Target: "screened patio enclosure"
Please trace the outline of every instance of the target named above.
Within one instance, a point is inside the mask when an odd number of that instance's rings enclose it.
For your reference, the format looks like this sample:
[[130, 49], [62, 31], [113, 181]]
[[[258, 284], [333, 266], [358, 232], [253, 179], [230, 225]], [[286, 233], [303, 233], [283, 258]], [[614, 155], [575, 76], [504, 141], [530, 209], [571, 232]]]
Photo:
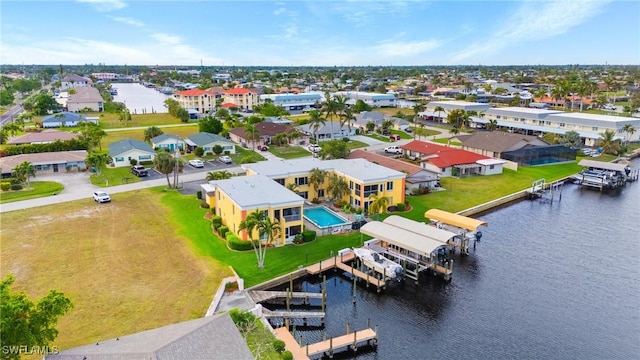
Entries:
[[521, 166], [531, 166], [567, 162], [576, 160], [577, 149], [572, 149], [563, 145], [551, 145], [547, 146], [538, 146], [526, 147], [516, 150], [502, 153], [501, 158], [504, 160], [509, 160], [517, 163]]

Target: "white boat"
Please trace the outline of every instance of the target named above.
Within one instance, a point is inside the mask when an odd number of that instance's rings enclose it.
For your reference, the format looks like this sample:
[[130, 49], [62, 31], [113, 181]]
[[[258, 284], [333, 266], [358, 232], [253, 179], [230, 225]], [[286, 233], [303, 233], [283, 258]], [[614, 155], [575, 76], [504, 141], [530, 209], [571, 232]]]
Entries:
[[354, 253], [362, 262], [366, 266], [371, 269], [392, 279], [401, 278], [403, 269], [402, 266], [388, 259], [382, 255], [370, 249], [364, 248], [354, 248]]

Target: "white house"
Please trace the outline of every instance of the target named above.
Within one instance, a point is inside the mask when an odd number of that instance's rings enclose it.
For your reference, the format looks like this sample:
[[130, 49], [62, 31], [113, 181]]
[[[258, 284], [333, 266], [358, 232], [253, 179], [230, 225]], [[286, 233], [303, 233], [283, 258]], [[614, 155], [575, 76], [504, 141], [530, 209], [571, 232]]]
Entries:
[[61, 112], [56, 114], [48, 115], [42, 119], [42, 127], [45, 128], [70, 127], [74, 127], [78, 125], [83, 122], [90, 122], [98, 124], [99, 117], [88, 117], [82, 114], [73, 113], [69, 112]]
[[61, 81], [61, 89], [66, 90], [71, 88], [90, 87], [92, 83], [90, 79], [79, 76], [75, 74], [71, 74], [64, 77]]
[[162, 134], [151, 139], [151, 144], [154, 149], [158, 148], [161, 149], [168, 149], [171, 153], [177, 149], [182, 150], [186, 150], [186, 143], [183, 139], [178, 136], [169, 134]]
[[142, 141], [126, 138], [122, 140], [109, 145], [109, 156], [113, 159], [112, 166], [119, 167], [126, 167], [131, 165], [131, 160], [136, 160], [138, 163], [148, 161], [153, 161], [155, 157], [156, 153], [150, 145]]
[[264, 94], [259, 96], [259, 102], [262, 104], [269, 100], [276, 106], [282, 106], [285, 110], [290, 111], [301, 110], [310, 108], [313, 106], [322, 102], [322, 96], [318, 93], [303, 93], [299, 94]]
[[328, 122], [324, 124], [321, 124], [317, 131], [317, 133], [311, 124], [307, 124], [295, 127], [298, 131], [310, 137], [316, 136], [318, 141], [338, 139], [342, 138], [356, 135], [356, 127], [352, 126], [350, 130], [346, 124], [340, 127], [340, 124], [336, 122]]
[[223, 150], [223, 154], [235, 154], [235, 144], [227, 139], [220, 136], [216, 134], [202, 132], [189, 136], [185, 141], [189, 148], [199, 147], [203, 149], [205, 153], [213, 153], [213, 148], [217, 145], [221, 146]]

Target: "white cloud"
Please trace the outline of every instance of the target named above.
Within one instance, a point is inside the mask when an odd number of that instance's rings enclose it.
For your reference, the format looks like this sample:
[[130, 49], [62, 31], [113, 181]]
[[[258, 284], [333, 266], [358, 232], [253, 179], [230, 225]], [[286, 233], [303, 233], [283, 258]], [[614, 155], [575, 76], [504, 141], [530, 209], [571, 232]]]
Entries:
[[161, 43], [173, 45], [180, 44], [182, 40], [179, 36], [167, 34], [165, 33], [154, 33], [156, 34], [152, 34], [152, 37]]
[[144, 23], [141, 22], [131, 18], [125, 17], [120, 17], [110, 16], [108, 17], [114, 21], [134, 26], [139, 27], [143, 27]]
[[279, 8], [273, 11], [273, 14], [277, 16], [287, 11], [286, 10], [284, 7], [280, 7], [282, 8]]
[[98, 11], [105, 12], [122, 9], [128, 5], [122, 0], [75, 0], [81, 3], [85, 3], [89, 4], [94, 7]]
[[437, 40], [428, 40], [424, 41], [410, 41], [406, 42], [396, 41], [390, 41], [384, 42], [374, 47], [375, 50], [379, 52], [384, 56], [405, 57], [419, 55], [437, 48], [441, 45], [441, 42]]
[[498, 25], [499, 29], [481, 40], [456, 53], [452, 54], [452, 62], [458, 63], [474, 57], [473, 62], [477, 62], [477, 57], [496, 53], [513, 45], [519, 45], [525, 42], [537, 41], [563, 34], [572, 28], [581, 24], [601, 11], [607, 1], [565, 1], [561, 0], [550, 2], [526, 2], [510, 17], [502, 24]]

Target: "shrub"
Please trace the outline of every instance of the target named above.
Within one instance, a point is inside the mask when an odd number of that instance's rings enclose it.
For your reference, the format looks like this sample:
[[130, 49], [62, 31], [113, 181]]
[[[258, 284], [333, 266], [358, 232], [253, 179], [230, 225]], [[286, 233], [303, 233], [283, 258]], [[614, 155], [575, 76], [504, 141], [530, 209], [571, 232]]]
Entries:
[[216, 225], [221, 226], [222, 222], [222, 218], [220, 216], [214, 215], [213, 215], [211, 219], [212, 224], [215, 226]]
[[201, 208], [205, 209], [209, 209], [210, 207], [210, 205], [208, 203], [204, 202], [203, 201], [200, 205]]
[[18, 190], [22, 190], [23, 186], [20, 184], [12, 184], [11, 186], [10, 184], [10, 189], [15, 191]]
[[281, 354], [281, 358], [284, 360], [293, 360], [294, 358], [292, 352], [287, 350], [288, 351], [285, 351]]
[[405, 211], [406, 207], [404, 203], [399, 203], [395, 206], [397, 207], [397, 211]]
[[362, 214], [363, 210], [362, 208], [357, 208], [355, 211], [356, 214]]
[[236, 326], [242, 332], [247, 330], [248, 326], [256, 321], [256, 317], [248, 311], [239, 310], [238, 308], [234, 308], [229, 311], [229, 314], [233, 321]]
[[343, 141], [346, 143], [347, 143], [351, 140], [347, 137], [343, 137], [342, 140]]
[[405, 206], [409, 206], [410, 203], [408, 199], [404, 199], [406, 200], [404, 202]]
[[140, 161], [139, 164], [142, 165], [153, 165], [153, 160], [147, 160], [143, 161]]
[[236, 235], [231, 232], [227, 232], [225, 236], [229, 246], [231, 249], [239, 251], [249, 251], [253, 249], [252, 245], [250, 241], [243, 241], [239, 239], [237, 235]]
[[303, 241], [306, 242], [310, 242], [316, 239], [316, 232], [312, 230], [304, 230], [302, 233]]
[[321, 201], [316, 197], [317, 198], [313, 198], [311, 202], [315, 204], [320, 204]]
[[275, 339], [272, 344], [275, 351], [279, 353], [283, 353], [285, 350], [285, 342], [279, 339]]
[[226, 235], [229, 230], [227, 226], [220, 226], [217, 230], [221, 237], [226, 238]]
[[304, 243], [304, 239], [302, 233], [299, 233], [295, 235], [293, 242], [295, 244], [300, 244]]
[[198, 190], [200, 191], [197, 191], [196, 196], [197, 199], [200, 200], [202, 199], [202, 191]]
[[0, 189], [3, 191], [7, 191], [11, 189], [11, 183], [9, 182], [1, 182], [0, 185]]
[[226, 155], [230, 155], [231, 154], [229, 150], [225, 150], [224, 153]]
[[131, 160], [130, 158], [130, 165], [133, 166], [137, 165], [138, 161], [137, 160], [132, 158]]
[[194, 151], [194, 154], [198, 157], [202, 157], [204, 154], [204, 149], [200, 147], [196, 147]]

